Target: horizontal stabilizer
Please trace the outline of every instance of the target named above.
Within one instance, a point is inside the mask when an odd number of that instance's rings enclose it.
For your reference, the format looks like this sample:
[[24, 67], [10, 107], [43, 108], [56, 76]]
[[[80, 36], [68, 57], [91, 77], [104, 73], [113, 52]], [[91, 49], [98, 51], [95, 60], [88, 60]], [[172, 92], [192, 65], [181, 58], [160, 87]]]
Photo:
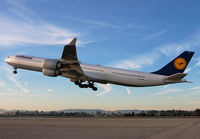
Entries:
[[178, 73], [171, 75], [165, 78], [164, 80], [178, 81], [184, 78], [187, 74], [188, 73]]

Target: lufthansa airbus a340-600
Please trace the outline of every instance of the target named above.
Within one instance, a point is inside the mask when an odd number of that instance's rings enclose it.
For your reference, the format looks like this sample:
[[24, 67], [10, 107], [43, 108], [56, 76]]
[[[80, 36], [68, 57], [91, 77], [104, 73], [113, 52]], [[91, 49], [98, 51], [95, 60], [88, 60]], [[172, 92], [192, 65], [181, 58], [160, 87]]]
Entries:
[[189, 82], [183, 79], [187, 74], [183, 72], [186, 68], [194, 53], [190, 51], [186, 51], [181, 54], [172, 61], [159, 70], [154, 72], [149, 73], [134, 71], [115, 68], [101, 66], [99, 65], [94, 65], [84, 64], [79, 61], [77, 57], [76, 46], [76, 37], [70, 43], [64, 46], [64, 48], [61, 59], [48, 59], [22, 55], [18, 55], [8, 56], [4, 61], [14, 68], [13, 74], [17, 74], [17, 69], [23, 69], [41, 72], [46, 76], [55, 77], [60, 76], [68, 78], [77, 85], [81, 88], [91, 88], [95, 91], [98, 89], [94, 85], [95, 82], [105, 84], [110, 83], [119, 85], [137, 87], [156, 86], [169, 84], [178, 83]]

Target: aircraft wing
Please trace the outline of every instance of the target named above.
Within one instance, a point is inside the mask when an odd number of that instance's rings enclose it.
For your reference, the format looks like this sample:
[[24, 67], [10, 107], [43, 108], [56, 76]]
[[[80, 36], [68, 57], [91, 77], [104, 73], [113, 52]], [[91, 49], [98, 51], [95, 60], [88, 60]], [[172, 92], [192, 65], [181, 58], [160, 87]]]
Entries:
[[70, 43], [64, 46], [64, 48], [62, 56], [60, 60], [63, 64], [63, 66], [61, 70], [63, 78], [64, 77], [70, 78], [73, 83], [74, 81], [82, 79], [83, 81], [87, 80], [87, 78], [84, 74], [80, 66], [80, 63], [77, 56], [76, 48], [76, 44], [77, 38], [74, 38]]

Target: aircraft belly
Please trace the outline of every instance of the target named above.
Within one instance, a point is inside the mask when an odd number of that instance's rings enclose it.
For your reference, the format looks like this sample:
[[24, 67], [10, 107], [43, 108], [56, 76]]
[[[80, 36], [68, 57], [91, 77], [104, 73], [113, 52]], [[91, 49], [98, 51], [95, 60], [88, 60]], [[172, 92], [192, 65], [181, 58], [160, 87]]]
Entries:
[[16, 60], [16, 62], [13, 62], [12, 65], [13, 66], [16, 68], [26, 69], [27, 70], [40, 71], [41, 73], [42, 69], [42, 62], [29, 61], [27, 60], [28, 61], [20, 60]]
[[85, 71], [84, 69], [84, 73], [86, 77], [87, 76], [89, 79], [96, 80], [105, 80], [104, 77], [104, 73], [93, 71]]
[[109, 82], [110, 83], [121, 85], [128, 86], [150, 86], [161, 85], [165, 83], [160, 79], [155, 78], [155, 77], [150, 78], [143, 76], [145, 77], [135, 77], [131, 76], [133, 77], [122, 75], [117, 75], [107, 74], [109, 75], [105, 76], [105, 80]]

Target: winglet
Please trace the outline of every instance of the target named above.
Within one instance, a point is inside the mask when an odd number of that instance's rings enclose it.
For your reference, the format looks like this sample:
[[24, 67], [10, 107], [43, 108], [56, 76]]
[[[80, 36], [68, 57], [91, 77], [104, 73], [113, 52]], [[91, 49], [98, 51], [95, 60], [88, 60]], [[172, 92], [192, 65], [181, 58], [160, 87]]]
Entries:
[[75, 38], [67, 45], [76, 45], [77, 38]]

